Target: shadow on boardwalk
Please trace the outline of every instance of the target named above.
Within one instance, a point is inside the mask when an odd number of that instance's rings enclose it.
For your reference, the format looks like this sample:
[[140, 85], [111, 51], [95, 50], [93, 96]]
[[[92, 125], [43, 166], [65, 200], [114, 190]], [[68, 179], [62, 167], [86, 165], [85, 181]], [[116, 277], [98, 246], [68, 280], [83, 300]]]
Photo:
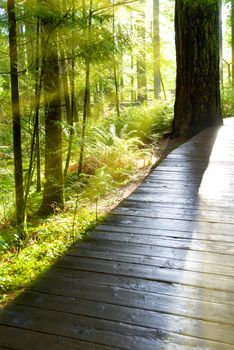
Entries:
[[94, 349], [171, 350], [210, 349], [215, 350], [231, 350], [234, 346], [234, 265], [233, 261], [234, 247], [234, 219], [232, 214], [234, 209], [233, 196], [234, 186], [234, 122], [232, 119], [228, 124], [220, 129], [208, 129], [174, 151], [153, 171], [139, 188], [116, 208], [103, 224], [99, 226], [65, 256], [11, 305], [3, 311], [0, 320], [0, 349], [38, 350], [71, 349], [88, 350]]

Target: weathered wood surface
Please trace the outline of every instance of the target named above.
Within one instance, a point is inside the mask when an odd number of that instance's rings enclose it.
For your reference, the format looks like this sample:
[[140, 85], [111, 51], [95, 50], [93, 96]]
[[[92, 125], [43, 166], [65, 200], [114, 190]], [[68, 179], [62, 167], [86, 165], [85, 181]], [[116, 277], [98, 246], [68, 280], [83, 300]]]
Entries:
[[221, 129], [208, 129], [174, 151], [148, 176], [144, 183], [83, 241], [73, 248], [11, 305], [3, 310], [0, 319], [0, 349], [39, 350], [67, 349], [94, 350], [122, 349], [141, 350], [234, 350], [234, 131], [234, 120], [230, 118]]

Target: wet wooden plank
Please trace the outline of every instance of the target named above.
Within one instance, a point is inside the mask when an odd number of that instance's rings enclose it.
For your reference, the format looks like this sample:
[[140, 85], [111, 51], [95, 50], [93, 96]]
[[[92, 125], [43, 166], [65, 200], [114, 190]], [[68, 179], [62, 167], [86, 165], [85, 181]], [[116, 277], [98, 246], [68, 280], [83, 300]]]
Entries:
[[[91, 316], [101, 318], [107, 318], [113, 321], [124, 322], [141, 325], [145, 327], [150, 327], [150, 324], [156, 324], [156, 320], [149, 324], [147, 319], [145, 323], [140, 320], [137, 324], [136, 317], [130, 319], [123, 317], [119, 319], [120, 308], [118, 307], [118, 315], [114, 315], [114, 311], [116, 305], [123, 306], [128, 308], [129, 316], [134, 314], [134, 308], [138, 311], [143, 310], [143, 316], [146, 310], [160, 313], [206, 321], [207, 322], [213, 322], [221, 324], [225, 324], [230, 326], [234, 326], [234, 320], [233, 316], [234, 306], [226, 305], [216, 302], [205, 301], [197, 300], [196, 303], [192, 300], [179, 296], [172, 296], [155, 293], [150, 293], [142, 291], [136, 291], [128, 290], [117, 287], [116, 288], [97, 285], [89, 285], [74, 281], [66, 281], [66, 285], [63, 281], [47, 280], [42, 280], [35, 285], [32, 291], [28, 292], [22, 297], [17, 300], [17, 304], [25, 305], [38, 306], [54, 310], [58, 310], [59, 304], [59, 297], [56, 303], [56, 296], [60, 296], [67, 297], [66, 304], [71, 303], [68, 309], [59, 309], [59, 311], [63, 311], [75, 313], [76, 312], [82, 315]], [[102, 303], [113, 305], [108, 315], [103, 314], [107, 307], [98, 307]], [[90, 312], [84, 300], [92, 301], [97, 303], [96, 308], [93, 302]], [[204, 323], [204, 327], [209, 328], [209, 324]], [[67, 308], [67, 305], [61, 305], [60, 308]], [[75, 305], [78, 302], [77, 311]], [[191, 320], [187, 320], [187, 325]], [[79, 302], [81, 299], [81, 306]], [[226, 328], [224, 326], [224, 333]]]
[[[203, 328], [204, 334], [210, 334], [210, 340], [220, 341], [225, 343], [224, 338], [232, 336], [232, 329], [231, 325], [211, 323], [216, 321], [220, 322], [223, 318], [226, 322], [228, 319], [216, 316], [220, 309], [217, 305], [213, 305], [213, 311], [206, 303], [205, 308], [201, 309], [200, 314], [200, 320], [192, 319], [175, 315], [171, 312], [168, 312], [168, 307], [172, 305], [168, 300], [165, 306], [159, 305], [160, 300], [152, 299], [152, 309], [162, 309], [166, 312], [162, 316], [161, 312], [144, 309], [145, 304], [148, 308], [151, 303], [149, 299], [143, 306], [142, 300], [147, 300], [147, 297], [143, 295], [138, 295], [138, 304], [135, 296], [131, 301], [129, 307], [123, 306], [130, 297], [126, 292], [121, 295], [121, 290], [115, 292], [118, 296], [114, 300], [118, 305], [118, 313], [115, 312], [116, 308], [113, 299], [113, 295], [107, 296], [105, 301], [103, 293], [97, 290], [95, 295], [95, 290], [88, 292], [88, 297], [95, 298], [92, 300], [82, 299], [76, 289], [73, 293], [74, 297], [69, 297], [61, 295], [42, 294], [34, 292], [27, 292], [24, 297], [19, 300], [17, 304], [24, 305], [30, 305], [36, 307], [42, 306], [46, 309], [70, 313], [82, 316], [86, 316], [118, 322], [128, 323], [128, 325], [139, 326], [148, 328], [152, 328], [161, 329], [166, 332], [170, 332], [185, 335], [203, 338], [199, 331]], [[208, 322], [202, 320], [208, 312], [211, 316], [212, 311], [215, 318]], [[230, 315], [230, 310], [227, 309], [227, 314]], [[161, 324], [163, 316], [165, 322]], [[215, 306], [218, 308], [215, 313]]]
[[165, 210], [156, 209], [155, 206], [145, 206], [129, 208], [129, 207], [122, 206], [115, 209], [112, 214], [115, 215], [120, 215], [136, 217], [140, 217], [145, 218], [143, 217], [158, 219], [165, 218], [170, 220], [171, 219], [182, 220], [203, 222], [224, 223], [228, 222], [234, 226], [234, 218], [232, 213], [219, 212], [215, 211], [214, 212], [210, 211], [209, 212], [200, 210], [190, 210], [176, 209], [170, 210], [165, 211]]
[[93, 239], [91, 240], [87, 240], [81, 243], [78, 249], [83, 249], [87, 250], [91, 249], [91, 247], [95, 250], [106, 251], [121, 252], [126, 253], [130, 255], [135, 254], [152, 257], [163, 256], [167, 258], [173, 258], [180, 259], [184, 260], [186, 257], [186, 261], [202, 262], [221, 265], [234, 267], [233, 254], [228, 254], [230, 255], [198, 251], [190, 249], [175, 248], [171, 248], [166, 246], [161, 247], [160, 245], [156, 246], [148, 245], [147, 243], [141, 244], [134, 243], [128, 242], [129, 243], [115, 241], [111, 241], [98, 239]]
[[233, 292], [234, 288], [234, 281], [232, 277], [215, 275], [207, 276], [207, 274], [203, 274], [191, 271], [182, 273], [174, 269], [163, 267], [144, 265], [127, 263], [116, 261], [116, 262], [105, 260], [79, 257], [79, 264], [77, 264], [77, 256], [67, 256], [60, 260], [57, 266], [66, 267], [85, 271], [98, 272], [103, 272], [107, 274], [114, 274], [124, 276], [139, 278], [143, 278], [147, 280], [152, 280], [170, 283], [176, 283], [207, 288]]
[[[4, 311], [4, 325], [12, 324], [12, 318], [14, 318], [14, 326], [23, 328], [27, 330], [38, 331], [51, 334], [59, 333], [62, 337], [66, 337], [79, 340], [93, 342], [99, 345], [99, 346], [108, 344], [109, 346], [116, 347], [119, 349], [145, 349], [154, 350], [162, 346], [166, 339], [167, 333], [160, 330], [138, 326], [132, 326], [128, 324], [110, 321], [77, 315], [73, 313], [66, 313], [58, 311], [53, 311], [46, 309], [36, 308], [28, 306], [14, 305], [14, 308], [9, 308]], [[47, 322], [43, 322], [46, 318]]]
[[192, 237], [192, 235], [186, 239], [181, 238], [169, 237], [163, 237], [151, 235], [141, 235], [134, 233], [131, 235], [127, 235], [112, 233], [107, 234], [105, 231], [102, 235], [99, 230], [99, 233], [94, 233], [91, 237], [96, 239], [100, 239], [123, 242], [134, 243], [138, 244], [139, 243], [146, 244], [153, 246], [167, 247], [174, 248], [182, 249], [193, 250], [204, 252], [208, 252], [220, 254], [230, 255], [234, 255], [234, 247], [233, 242], [229, 243], [221, 242], [217, 242], [206, 240], [201, 241]]
[[[200, 221], [210, 221], [226, 222], [226, 223], [233, 219], [233, 208], [229, 207], [222, 207], [210, 206], [208, 209], [207, 206], [201, 206], [197, 203], [198, 204], [192, 206], [186, 205], [176, 205], [172, 202], [168, 204], [150, 202], [146, 203], [142, 203], [138, 201], [129, 200], [127, 199], [118, 207], [113, 211], [113, 213], [122, 211], [130, 209], [135, 210], [142, 209], [144, 213], [144, 211], [152, 211], [153, 214], [161, 215], [161, 218], [175, 219], [188, 220], [200, 219]], [[208, 220], [210, 216], [211, 220]]]
[[234, 231], [234, 226], [233, 224], [214, 222], [206, 222], [194, 220], [181, 220], [162, 218], [158, 218], [156, 221], [152, 218], [147, 218], [134, 217], [134, 218], [123, 215], [123, 216], [112, 215], [105, 220], [106, 223], [118, 226], [118, 225], [132, 227], [144, 228], [146, 229], [151, 228], [167, 230], [172, 230], [186, 232], [199, 232], [207, 234], [212, 233], [216, 234], [220, 234], [221, 231], [225, 236], [225, 234], [232, 235]]
[[0, 349], [28, 350], [43, 350], [48, 349], [52, 350], [56, 349], [61, 350], [114, 350], [119, 348], [100, 345], [102, 346], [89, 342], [81, 341], [76, 339], [70, 338], [64, 336], [51, 334], [18, 328], [16, 327], [12, 329], [12, 328], [8, 326], [0, 325], [0, 341], [3, 347], [0, 347]]
[[85, 271], [63, 267], [53, 267], [44, 277], [45, 279], [54, 280], [63, 280], [66, 284], [66, 281], [73, 281], [93, 285], [93, 288], [98, 285], [116, 288], [129, 289], [135, 291], [142, 291], [151, 293], [175, 296], [179, 296], [190, 299], [199, 300], [230, 305], [234, 305], [234, 292], [223, 291], [211, 289], [207, 289], [203, 287], [185, 285], [177, 283], [159, 281], [147, 280], [143, 278], [137, 278], [130, 276], [120, 276], [113, 274], [108, 274], [108, 279], [106, 273], [100, 272], [93, 272]]
[[192, 232], [159, 229], [139, 227], [134, 227], [123, 225], [119, 225], [117, 226], [103, 223], [95, 228], [95, 233], [102, 232], [123, 233], [121, 234], [126, 235], [126, 239], [128, 238], [128, 234], [133, 235], [146, 235], [163, 237], [166, 239], [167, 237], [178, 238], [191, 239], [191, 237], [197, 240], [206, 240], [223, 243], [229, 243], [233, 245], [233, 234], [228, 235], [224, 235], [216, 233], [217, 234], [211, 233], [203, 233], [195, 231], [191, 233]]
[[188, 261], [186, 259], [167, 258], [163, 256], [153, 257], [147, 257], [143, 255], [131, 254], [131, 255], [120, 252], [106, 251], [91, 250], [79, 249], [80, 250], [71, 251], [70, 254], [71, 255], [87, 258], [94, 258], [114, 261], [117, 262], [124, 262], [134, 264], [138, 264], [151, 266], [155, 266], [163, 268], [177, 269], [180, 270], [198, 272], [216, 275], [220, 275], [225, 276], [234, 277], [233, 267], [225, 266], [217, 264], [211, 263], [198, 262]]

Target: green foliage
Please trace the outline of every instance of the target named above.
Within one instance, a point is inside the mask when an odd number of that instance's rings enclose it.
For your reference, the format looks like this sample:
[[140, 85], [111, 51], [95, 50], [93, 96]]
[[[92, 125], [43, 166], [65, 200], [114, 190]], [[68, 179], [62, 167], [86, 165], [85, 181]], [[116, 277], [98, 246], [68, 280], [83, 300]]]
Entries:
[[[12, 206], [14, 195], [14, 183], [12, 173], [13, 175], [13, 157], [11, 147], [7, 146], [0, 146], [0, 190], [1, 188], [0, 195], [0, 221], [1, 223], [5, 222], [12, 213]], [[6, 142], [8, 139], [6, 135], [6, 137]]]
[[[72, 233], [73, 219], [72, 212], [50, 217], [45, 221], [35, 223], [35, 227], [31, 225], [28, 229], [28, 235], [27, 240], [22, 244], [20, 252], [15, 240], [9, 239], [15, 231], [15, 228], [5, 229], [0, 237], [0, 304], [7, 301], [16, 295], [31, 282], [34, 280], [52, 264], [72, 245], [73, 241]], [[85, 234], [86, 230], [91, 228], [96, 222], [96, 217], [94, 212], [79, 208], [79, 212], [75, 220], [74, 224], [76, 240], [80, 237]], [[17, 241], [17, 233], [15, 233], [15, 238]]]
[[116, 131], [119, 136], [126, 139], [129, 138], [136, 137], [143, 142], [148, 142], [158, 140], [162, 132], [170, 129], [171, 122], [173, 117], [173, 105], [172, 101], [168, 102], [159, 101], [154, 103], [154, 105], [149, 107], [142, 106], [138, 107], [131, 107], [123, 111], [123, 112], [119, 118], [115, 120], [111, 120], [115, 126]]
[[234, 116], [234, 88], [230, 82], [229, 84], [222, 88], [221, 93], [222, 91], [222, 107], [223, 117], [230, 117]]
[[12, 151], [11, 147], [12, 143], [12, 125], [9, 123], [3, 122], [5, 123], [0, 123], [0, 153], [5, 153], [5, 157], [12, 157]]

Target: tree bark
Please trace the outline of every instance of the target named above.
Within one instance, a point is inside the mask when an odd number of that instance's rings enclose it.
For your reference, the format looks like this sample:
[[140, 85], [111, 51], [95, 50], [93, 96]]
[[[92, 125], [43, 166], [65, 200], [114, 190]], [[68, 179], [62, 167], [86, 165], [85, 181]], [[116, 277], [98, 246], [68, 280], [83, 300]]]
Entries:
[[14, 0], [8, 0], [7, 3], [8, 18], [9, 30], [9, 38], [10, 60], [11, 93], [12, 114], [13, 118], [13, 139], [14, 161], [14, 171], [15, 185], [16, 207], [16, 218], [18, 226], [23, 226], [24, 220], [24, 200], [23, 177], [22, 159], [21, 136], [21, 126], [20, 109], [19, 92], [18, 69], [17, 41], [16, 27], [15, 4]]
[[220, 125], [222, 124], [220, 94], [219, 54], [219, 5], [218, 0], [200, 0], [192, 1], [176, 0], [175, 15], [176, 46], [177, 64], [176, 94], [175, 107], [175, 115], [173, 125], [173, 136], [191, 136], [199, 132], [206, 127]]
[[39, 213], [45, 215], [52, 213], [58, 209], [63, 208], [64, 201], [63, 196], [63, 182], [62, 159], [62, 145], [61, 106], [60, 83], [59, 72], [58, 55], [57, 40], [53, 24], [47, 19], [42, 19], [43, 38], [42, 43], [42, 47], [44, 59], [43, 76], [44, 99], [45, 105], [45, 180], [42, 203], [40, 208]]

